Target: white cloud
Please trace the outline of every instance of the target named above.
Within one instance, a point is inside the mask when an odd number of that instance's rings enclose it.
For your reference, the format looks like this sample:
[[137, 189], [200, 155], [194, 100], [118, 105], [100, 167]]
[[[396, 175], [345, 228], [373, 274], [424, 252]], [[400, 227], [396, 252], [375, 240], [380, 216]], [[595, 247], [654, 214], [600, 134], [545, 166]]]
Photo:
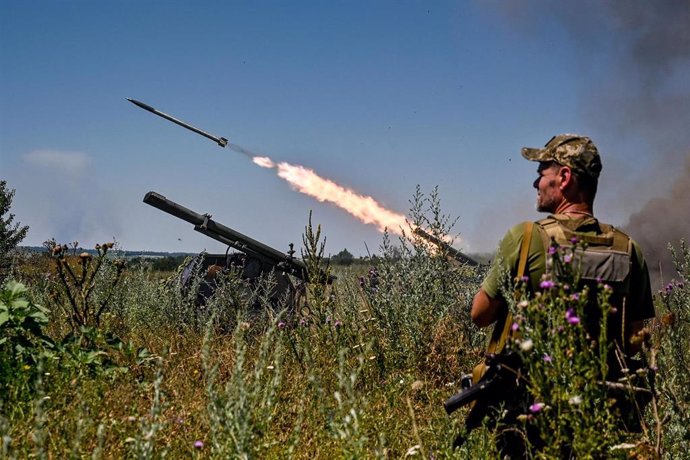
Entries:
[[56, 172], [64, 173], [74, 175], [80, 175], [86, 168], [90, 161], [89, 155], [79, 152], [68, 152], [53, 150], [35, 150], [23, 155], [23, 159], [28, 163], [33, 165], [50, 169]]

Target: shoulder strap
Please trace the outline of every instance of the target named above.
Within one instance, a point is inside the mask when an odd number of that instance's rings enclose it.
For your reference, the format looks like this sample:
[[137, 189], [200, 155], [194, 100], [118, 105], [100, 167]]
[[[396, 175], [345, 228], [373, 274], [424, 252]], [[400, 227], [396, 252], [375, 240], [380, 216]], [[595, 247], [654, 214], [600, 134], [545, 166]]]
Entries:
[[[498, 318], [494, 326], [489, 344], [487, 348], [487, 353], [497, 353], [503, 350], [511, 332], [512, 320], [512, 315], [508, 309], [504, 316]], [[520, 253], [518, 265], [517, 279], [519, 280], [524, 276], [532, 238], [533, 222], [525, 222], [525, 227], [524, 234], [520, 248]]]

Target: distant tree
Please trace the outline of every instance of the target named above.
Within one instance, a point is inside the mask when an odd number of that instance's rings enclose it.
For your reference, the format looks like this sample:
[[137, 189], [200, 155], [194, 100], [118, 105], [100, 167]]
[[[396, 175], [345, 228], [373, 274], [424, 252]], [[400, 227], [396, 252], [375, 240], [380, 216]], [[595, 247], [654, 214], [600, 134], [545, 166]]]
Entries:
[[334, 256], [331, 257], [331, 263], [335, 265], [343, 265], [347, 266], [352, 264], [355, 259], [353, 255], [346, 249], [344, 249]]
[[2, 180], [0, 182], [0, 284], [2, 284], [7, 276], [12, 265], [14, 252], [17, 246], [25, 237], [29, 228], [28, 226], [22, 226], [17, 222], [13, 226], [14, 214], [9, 213], [13, 197], [15, 193], [15, 189], [8, 189], [6, 185], [6, 181]]

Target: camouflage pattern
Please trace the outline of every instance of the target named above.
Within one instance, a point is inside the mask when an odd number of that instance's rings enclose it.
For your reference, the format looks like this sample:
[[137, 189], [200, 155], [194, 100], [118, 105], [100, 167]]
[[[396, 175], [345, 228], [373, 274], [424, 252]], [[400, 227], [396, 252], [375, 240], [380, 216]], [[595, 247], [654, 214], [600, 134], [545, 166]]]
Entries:
[[591, 177], [597, 180], [602, 169], [602, 165], [598, 150], [590, 138], [581, 136], [574, 134], [561, 134], [554, 137], [548, 141], [544, 148], [532, 148], [524, 147], [521, 152], [523, 157], [529, 160], [543, 162], [553, 161], [559, 164], [569, 167], [578, 173], [582, 173]]

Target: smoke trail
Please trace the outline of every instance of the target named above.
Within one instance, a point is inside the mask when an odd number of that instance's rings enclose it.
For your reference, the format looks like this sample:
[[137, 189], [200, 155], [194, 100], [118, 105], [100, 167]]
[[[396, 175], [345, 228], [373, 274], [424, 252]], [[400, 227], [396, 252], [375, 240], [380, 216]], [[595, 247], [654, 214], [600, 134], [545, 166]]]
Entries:
[[321, 202], [326, 202], [336, 205], [366, 224], [375, 224], [380, 231], [388, 230], [397, 234], [402, 234], [402, 230], [406, 227], [406, 219], [404, 215], [386, 209], [370, 196], [361, 195], [330, 180], [321, 177], [312, 170], [304, 167], [290, 164], [286, 162], [275, 163], [267, 156], [253, 156], [252, 161], [259, 166], [270, 169], [277, 169], [278, 176], [287, 181], [296, 191], [309, 195]]

